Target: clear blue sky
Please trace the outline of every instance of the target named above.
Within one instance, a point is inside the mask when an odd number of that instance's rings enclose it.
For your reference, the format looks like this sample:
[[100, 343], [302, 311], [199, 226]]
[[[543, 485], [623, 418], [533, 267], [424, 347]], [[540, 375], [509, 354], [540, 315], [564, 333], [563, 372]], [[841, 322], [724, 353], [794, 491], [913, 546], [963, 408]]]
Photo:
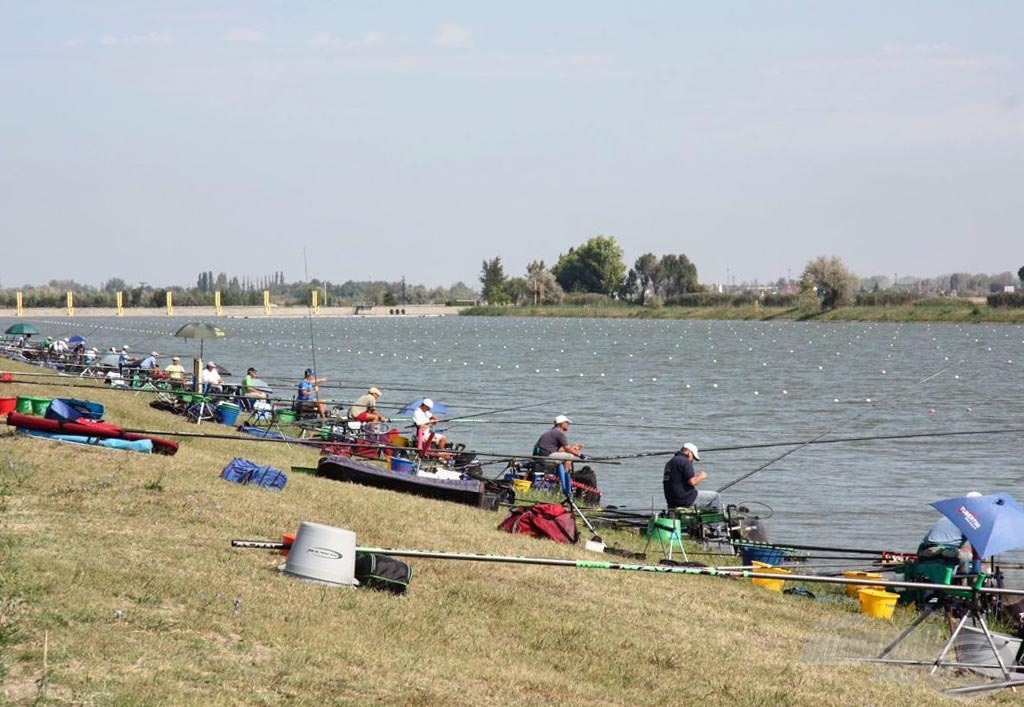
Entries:
[[573, 0], [499, 2], [180, 0], [172, 2], [0, 0], [0, 284], [7, 286], [69, 278], [96, 285], [111, 277], [158, 284], [193, 284], [200, 269], [251, 277], [282, 270], [288, 280], [302, 279], [305, 248], [310, 276], [332, 281], [402, 278], [430, 285], [477, 282], [483, 260], [501, 256], [508, 274], [523, 274], [530, 259], [554, 264], [559, 254], [597, 234], [615, 235], [630, 265], [641, 253], [685, 253], [696, 263], [701, 282], [769, 280], [798, 273], [816, 255], [837, 255], [859, 275], [933, 276], [956, 271], [996, 273], [1024, 266], [1024, 2], [612, 2]]

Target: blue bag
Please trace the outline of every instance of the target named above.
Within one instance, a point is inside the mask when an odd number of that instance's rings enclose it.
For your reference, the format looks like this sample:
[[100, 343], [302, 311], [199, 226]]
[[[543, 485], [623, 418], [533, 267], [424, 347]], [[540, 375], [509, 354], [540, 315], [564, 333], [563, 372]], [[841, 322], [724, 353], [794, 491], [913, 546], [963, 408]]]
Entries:
[[286, 486], [287, 478], [284, 472], [269, 465], [259, 465], [247, 459], [236, 457], [223, 469], [220, 475], [222, 479], [237, 483], [281, 490]]

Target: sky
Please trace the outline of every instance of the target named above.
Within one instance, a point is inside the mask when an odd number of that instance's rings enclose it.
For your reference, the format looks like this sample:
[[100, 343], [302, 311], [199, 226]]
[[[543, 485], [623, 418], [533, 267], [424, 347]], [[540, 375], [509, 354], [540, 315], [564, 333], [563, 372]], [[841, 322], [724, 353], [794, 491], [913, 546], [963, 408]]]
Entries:
[[688, 255], [703, 283], [768, 281], [797, 276], [816, 255], [836, 256], [861, 277], [1015, 272], [1024, 262], [1024, 3], [987, 1], [731, 2], [563, 0], [470, 1], [270, 0], [0, 0], [0, 287], [70, 279], [97, 286], [111, 278], [161, 285], [193, 285], [201, 271], [256, 278], [281, 271], [287, 280], [400, 280], [437, 287], [461, 281], [478, 288], [483, 261], [500, 257], [508, 275], [523, 275], [533, 259], [554, 265], [559, 255], [597, 235], [615, 236], [629, 266], [643, 253]]

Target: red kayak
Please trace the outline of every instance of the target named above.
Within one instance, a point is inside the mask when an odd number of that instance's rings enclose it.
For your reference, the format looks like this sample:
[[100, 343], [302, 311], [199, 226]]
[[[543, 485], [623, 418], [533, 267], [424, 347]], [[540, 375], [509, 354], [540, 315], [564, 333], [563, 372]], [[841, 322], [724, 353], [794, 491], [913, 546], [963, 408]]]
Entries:
[[55, 420], [32, 415], [10, 412], [7, 416], [7, 424], [17, 428], [101, 438], [118, 438], [128, 440], [140, 440], [147, 439], [152, 441], [154, 452], [169, 455], [175, 454], [179, 446], [177, 442], [141, 433], [129, 432], [118, 426], [108, 423], [83, 419], [76, 421]]

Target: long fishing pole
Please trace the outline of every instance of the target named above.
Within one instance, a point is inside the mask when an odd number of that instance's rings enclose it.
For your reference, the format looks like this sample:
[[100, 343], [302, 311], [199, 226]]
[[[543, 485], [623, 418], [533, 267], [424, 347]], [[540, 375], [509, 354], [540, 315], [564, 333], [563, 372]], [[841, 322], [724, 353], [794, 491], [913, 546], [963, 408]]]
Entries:
[[[393, 548], [365, 547], [356, 546], [356, 552], [431, 559], [568, 567], [583, 569], [599, 569], [699, 576], [715, 576], [731, 578], [753, 578], [838, 584], [851, 584], [884, 587], [897, 587], [934, 590], [943, 592], [964, 591], [968, 587], [916, 582], [907, 582], [862, 578], [830, 577], [814, 575], [785, 574], [714, 567], [695, 567], [671, 565], [654, 565], [600, 561], [589, 559], [570, 559], [484, 554]], [[231, 540], [231, 547], [281, 550], [291, 548], [291, 543], [255, 540]], [[971, 591], [987, 594], [1024, 596], [1024, 589], [1011, 589], [991, 587], [970, 587]]]
[[[318, 412], [323, 410], [320, 396], [315, 352], [316, 350], [312, 319], [312, 304], [311, 295], [307, 306], [308, 308], [307, 317], [311, 346], [311, 357], [313, 372], [313, 392], [315, 396], [315, 400]], [[304, 273], [307, 284], [309, 283], [308, 265], [305, 248], [303, 248]]]
[[[873, 403], [871, 406], [847, 421], [845, 421], [838, 425], [833, 426], [825, 432], [795, 448], [791, 449], [776, 457], [747, 473], [720, 487], [717, 491], [721, 493], [786, 457], [805, 448], [814, 442], [822, 439], [839, 427], [851, 424], [862, 417], [875, 407]], [[946, 366], [914, 384], [914, 388], [934, 378], [950, 367]]]
[[[925, 438], [937, 438], [955, 436], [976, 436], [1010, 434], [1018, 434], [1024, 432], [1024, 428], [994, 428], [996, 429], [954, 431], [844, 437], [837, 437], [826, 439], [798, 440], [739, 445], [735, 445], [712, 447], [702, 447], [702, 452], [713, 452], [732, 451], [789, 446], [804, 446], [843, 443], [880, 441]], [[615, 460], [674, 455], [679, 450], [668, 450], [666, 451], [645, 452], [601, 457], [593, 460]]]

